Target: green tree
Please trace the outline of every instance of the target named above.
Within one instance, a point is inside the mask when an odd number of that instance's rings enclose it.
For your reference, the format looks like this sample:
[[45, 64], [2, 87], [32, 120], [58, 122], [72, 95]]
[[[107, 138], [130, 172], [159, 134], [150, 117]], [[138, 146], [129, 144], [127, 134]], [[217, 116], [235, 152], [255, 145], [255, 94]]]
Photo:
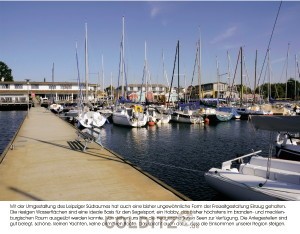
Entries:
[[1, 82], [4, 77], [4, 81], [13, 81], [12, 71], [4, 62], [0, 61], [0, 78]]
[[[243, 92], [244, 94], [248, 94], [252, 93], [252, 90], [248, 87], [244, 85], [243, 86]], [[241, 91], [241, 85], [239, 84], [240, 85], [236, 85], [237, 91], [238, 92], [240, 93]]]
[[[279, 98], [285, 98], [285, 97], [289, 98], [294, 99], [294, 100], [299, 98], [299, 89], [300, 85], [298, 81], [296, 81], [292, 78], [290, 78], [287, 83], [279, 83], [271, 84], [270, 90], [271, 89], [268, 93], [269, 84], [266, 83], [261, 85], [261, 86], [256, 88], [256, 92], [257, 94], [260, 90], [261, 95], [262, 93], [265, 99], [268, 95], [269, 94], [272, 99], [273, 97], [274, 99]], [[271, 92], [271, 94], [270, 95], [269, 92]]]

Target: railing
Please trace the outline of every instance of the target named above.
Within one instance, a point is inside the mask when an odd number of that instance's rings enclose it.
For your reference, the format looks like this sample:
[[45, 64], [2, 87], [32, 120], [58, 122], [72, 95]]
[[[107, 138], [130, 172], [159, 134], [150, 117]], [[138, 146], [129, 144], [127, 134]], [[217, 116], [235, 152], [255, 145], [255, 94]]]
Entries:
[[231, 160], [226, 161], [222, 163], [222, 170], [231, 169], [232, 162], [239, 160], [241, 160], [247, 157], [248, 157], [252, 156], [257, 155], [257, 154], [262, 152], [262, 150], [258, 150], [260, 151], [256, 151], [249, 154], [238, 157]]

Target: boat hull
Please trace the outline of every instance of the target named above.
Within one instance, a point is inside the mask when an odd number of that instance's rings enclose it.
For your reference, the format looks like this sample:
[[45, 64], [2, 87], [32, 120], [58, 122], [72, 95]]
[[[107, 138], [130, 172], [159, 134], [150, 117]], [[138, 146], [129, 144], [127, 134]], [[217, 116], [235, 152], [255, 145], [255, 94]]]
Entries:
[[202, 117], [196, 117], [195, 115], [195, 117], [188, 114], [174, 113], [171, 116], [171, 121], [179, 123], [183, 123], [192, 124], [202, 123], [203, 121]]
[[146, 125], [147, 121], [147, 119], [145, 115], [141, 118], [135, 119], [130, 119], [130, 117], [126, 115], [120, 114], [117, 113], [117, 114], [114, 113], [112, 117], [113, 123], [116, 125], [118, 125], [130, 127], [144, 127]]
[[205, 179], [208, 185], [214, 189], [215, 190], [221, 193], [234, 200], [249, 201], [265, 201], [284, 200], [278, 198], [271, 195], [265, 194], [250, 188], [242, 183], [238, 183], [228, 179], [224, 178], [223, 177], [219, 175], [215, 175], [211, 173], [205, 173]]

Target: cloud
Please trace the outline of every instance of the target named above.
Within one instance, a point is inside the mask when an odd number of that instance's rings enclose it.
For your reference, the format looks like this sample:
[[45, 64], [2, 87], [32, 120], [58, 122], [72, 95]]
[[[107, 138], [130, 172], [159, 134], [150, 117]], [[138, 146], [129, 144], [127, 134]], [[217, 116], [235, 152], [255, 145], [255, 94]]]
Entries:
[[286, 60], [286, 57], [282, 57], [271, 61], [272, 64], [281, 63]]
[[237, 27], [233, 26], [235, 27], [231, 27], [229, 28], [224, 32], [218, 35], [210, 42], [211, 44], [215, 44], [219, 42], [221, 42], [233, 36], [237, 29]]
[[152, 5], [150, 10], [150, 14], [151, 18], [154, 18], [160, 13], [161, 9], [159, 6], [154, 6]]

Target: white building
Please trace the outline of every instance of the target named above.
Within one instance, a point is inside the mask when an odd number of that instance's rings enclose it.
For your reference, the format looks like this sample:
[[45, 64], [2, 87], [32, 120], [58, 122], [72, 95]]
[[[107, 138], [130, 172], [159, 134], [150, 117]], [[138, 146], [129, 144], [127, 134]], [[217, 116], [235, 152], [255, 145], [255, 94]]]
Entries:
[[[32, 81], [34, 82], [18, 81], [10, 82], [0, 81], [0, 95], [4, 100], [4, 97], [13, 96], [24, 96], [28, 97], [28, 93], [32, 97], [48, 98], [49, 99], [54, 98], [55, 101], [71, 101], [76, 100], [79, 94], [79, 88], [78, 83], [74, 82], [38, 82]], [[96, 84], [88, 84], [88, 100], [92, 100], [96, 95]], [[81, 83], [81, 90], [84, 100], [86, 95], [86, 91], [85, 84]]]

